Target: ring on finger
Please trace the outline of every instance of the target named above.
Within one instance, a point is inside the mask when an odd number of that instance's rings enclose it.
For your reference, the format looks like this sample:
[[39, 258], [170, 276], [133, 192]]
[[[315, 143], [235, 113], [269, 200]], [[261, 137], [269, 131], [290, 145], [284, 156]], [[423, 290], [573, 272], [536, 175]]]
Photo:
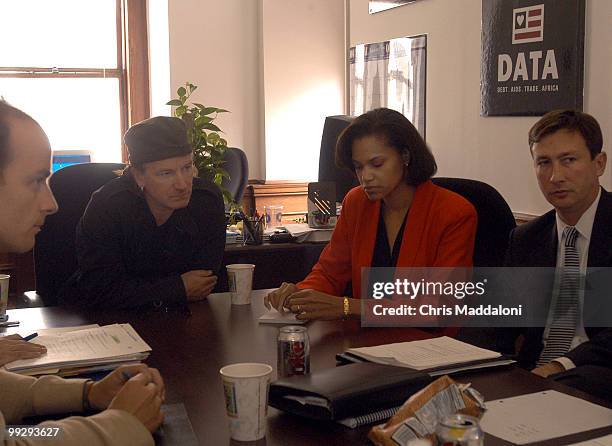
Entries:
[[299, 313], [301, 312], [301, 308], [299, 304], [298, 304], [296, 308], [297, 312]]

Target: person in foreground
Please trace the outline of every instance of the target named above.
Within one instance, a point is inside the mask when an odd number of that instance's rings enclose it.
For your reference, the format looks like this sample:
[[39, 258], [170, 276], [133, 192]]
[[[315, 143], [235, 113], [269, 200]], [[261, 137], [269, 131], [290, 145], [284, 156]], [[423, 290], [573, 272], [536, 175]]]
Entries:
[[[153, 445], [152, 433], [162, 424], [163, 415], [160, 409], [164, 398], [164, 383], [157, 370], [141, 364], [120, 367], [99, 382], [81, 379], [66, 380], [53, 376], [36, 378], [0, 371], [0, 445], [89, 445]], [[0, 100], [0, 222], [0, 252], [27, 252], [34, 246], [35, 238], [47, 216], [57, 211], [57, 205], [47, 183], [49, 173], [51, 152], [46, 135], [30, 116]], [[89, 417], [73, 416], [62, 420], [40, 423], [40, 427], [59, 427], [57, 438], [10, 437], [5, 428], [7, 424], [19, 423], [23, 417], [73, 412], [80, 412], [87, 410], [103, 411]], [[9, 360], [7, 342], [0, 344], [0, 358]]]
[[[405, 116], [394, 110], [379, 108], [357, 117], [340, 135], [336, 148], [336, 161], [338, 165], [351, 169], [357, 176], [360, 186], [352, 189], [344, 199], [341, 213], [331, 239], [310, 274], [299, 284], [283, 283], [279, 289], [266, 296], [265, 303], [268, 308], [272, 306], [282, 312], [285, 307], [298, 314], [297, 319], [335, 319], [360, 316], [361, 272], [362, 267], [471, 267], [477, 221], [477, 215], [473, 206], [461, 196], [433, 184], [430, 179], [438, 169], [433, 156], [416, 129]], [[348, 282], [352, 282], [353, 298], [343, 297]]]
[[203, 299], [213, 290], [217, 280], [215, 272], [220, 268], [225, 244], [225, 213], [223, 199], [219, 188], [211, 182], [194, 177], [193, 155], [184, 122], [176, 117], [154, 117], [134, 125], [124, 136], [129, 152], [130, 164], [121, 177], [114, 179], [94, 193], [77, 227], [76, 241], [78, 269], [59, 292], [59, 299], [62, 305], [96, 308], [140, 308], [154, 306], [174, 306]]
[[[505, 265], [520, 267], [558, 267], [555, 284], [550, 293], [548, 323], [545, 327], [506, 331], [511, 336], [501, 336], [498, 342], [500, 350], [518, 354], [519, 363], [543, 377], [551, 377], [566, 384], [612, 399], [612, 328], [585, 327], [582, 315], [594, 302], [585, 299], [585, 287], [570, 286], [565, 278], [575, 270], [576, 277], [585, 275], [587, 267], [612, 267], [612, 196], [599, 185], [599, 177], [603, 175], [606, 165], [606, 153], [602, 152], [603, 141], [601, 129], [595, 118], [585, 113], [571, 110], [558, 110], [545, 115], [529, 130], [529, 143], [536, 175], [541, 192], [554, 209], [512, 231]], [[571, 317], [562, 318], [563, 312]], [[517, 340], [521, 348], [516, 351]]]

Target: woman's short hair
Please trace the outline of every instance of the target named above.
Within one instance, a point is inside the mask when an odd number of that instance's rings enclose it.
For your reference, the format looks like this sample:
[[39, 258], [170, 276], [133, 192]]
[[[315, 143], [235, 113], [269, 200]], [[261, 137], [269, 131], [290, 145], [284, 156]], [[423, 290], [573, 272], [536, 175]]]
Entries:
[[580, 133], [584, 139], [589, 150], [592, 160], [602, 150], [603, 144], [603, 138], [601, 129], [596, 119], [592, 115], [575, 110], [555, 110], [546, 114], [531, 127], [528, 137], [530, 150], [535, 143], [539, 143], [543, 138], [556, 132], [561, 130], [574, 131]]
[[437, 166], [433, 155], [423, 139], [414, 126], [406, 117], [397, 111], [386, 108], [378, 108], [361, 115], [355, 119], [340, 135], [336, 147], [336, 165], [347, 168], [355, 172], [352, 155], [352, 150], [355, 140], [370, 136], [377, 136], [385, 140], [387, 145], [394, 148], [404, 157], [407, 152], [410, 160], [406, 174], [406, 182], [411, 185], [418, 185], [430, 179], [437, 172]]

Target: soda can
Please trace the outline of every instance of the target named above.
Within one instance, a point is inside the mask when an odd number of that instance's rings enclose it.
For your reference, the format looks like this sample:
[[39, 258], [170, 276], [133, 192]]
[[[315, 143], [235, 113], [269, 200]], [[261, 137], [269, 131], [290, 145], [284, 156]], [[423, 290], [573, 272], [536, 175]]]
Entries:
[[310, 352], [309, 339], [306, 327], [300, 326], [283, 326], [279, 331], [277, 346], [277, 352], [278, 378], [284, 377], [309, 374], [310, 370]]
[[455, 414], [444, 417], [437, 426], [436, 431], [439, 446], [484, 446], [484, 433], [480, 427], [478, 419], [471, 416], [460, 414]]

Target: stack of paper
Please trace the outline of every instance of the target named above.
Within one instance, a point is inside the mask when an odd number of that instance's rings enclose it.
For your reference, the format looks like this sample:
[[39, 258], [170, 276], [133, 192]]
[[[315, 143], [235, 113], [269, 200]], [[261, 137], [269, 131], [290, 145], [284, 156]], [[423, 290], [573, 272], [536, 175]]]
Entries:
[[16, 373], [27, 374], [56, 373], [61, 370], [74, 373], [76, 369], [82, 371], [102, 370], [111, 369], [125, 363], [139, 362], [148, 357], [151, 349], [129, 324], [114, 324], [106, 326], [83, 329], [66, 332], [54, 332], [41, 333], [30, 342], [38, 343], [47, 347], [47, 353], [38, 358], [14, 361], [4, 366], [8, 370]]
[[292, 325], [299, 324], [305, 324], [306, 320], [300, 320], [296, 319], [296, 315], [288, 310], [283, 313], [278, 312], [276, 309], [271, 309], [258, 318], [259, 323], [264, 324]]
[[330, 240], [334, 229], [318, 229], [310, 228], [307, 224], [303, 224], [284, 224], [284, 228], [293, 236], [296, 237], [296, 242], [300, 243], [305, 242], [325, 242]]
[[[605, 427], [612, 425], [612, 410], [572, 396], [552, 390], [546, 391], [486, 402], [487, 409], [481, 422], [482, 429], [487, 433], [517, 445], [530, 444]], [[604, 437], [599, 440], [592, 440], [592, 445], [605, 445], [608, 440]]]
[[449, 337], [441, 337], [417, 341], [389, 344], [371, 347], [352, 348], [346, 351], [351, 354], [375, 363], [406, 367], [417, 370], [424, 370], [467, 363], [489, 360], [502, 357], [500, 353], [474, 346]]

